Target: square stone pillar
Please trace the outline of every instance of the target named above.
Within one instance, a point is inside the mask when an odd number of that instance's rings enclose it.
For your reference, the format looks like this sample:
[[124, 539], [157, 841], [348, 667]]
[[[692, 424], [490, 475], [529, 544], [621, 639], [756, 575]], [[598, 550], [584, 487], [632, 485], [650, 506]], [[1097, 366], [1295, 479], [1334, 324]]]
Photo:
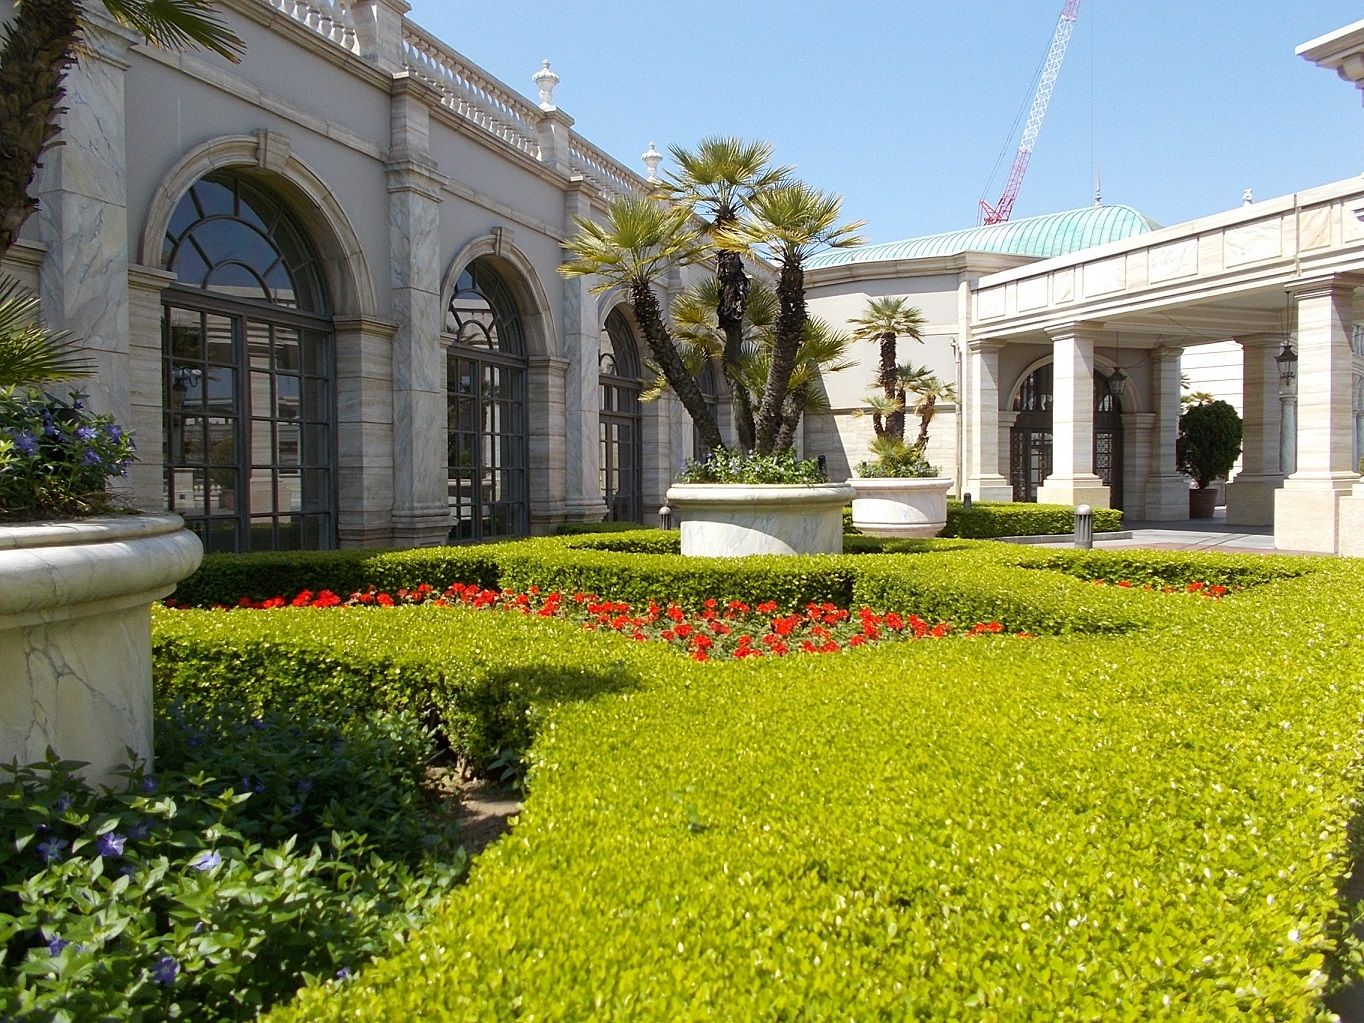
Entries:
[[392, 307], [395, 324], [392, 355], [393, 379], [393, 541], [401, 546], [419, 546], [443, 543], [449, 534], [449, 510], [446, 489], [447, 465], [447, 417], [445, 386], [445, 355], [440, 341], [441, 319], [438, 228], [439, 180], [430, 169], [413, 161], [388, 166], [389, 191]]
[[[1155, 421], [1148, 435], [1150, 455], [1144, 507], [1140, 511], [1146, 520], [1155, 522], [1188, 520], [1189, 516], [1189, 479], [1176, 470], [1176, 447], [1181, 409], [1180, 348], [1161, 347], [1151, 351], [1151, 406], [1155, 415]], [[1130, 506], [1134, 513], [1139, 510], [1135, 504]]]
[[1153, 459], [1158, 453], [1153, 440], [1158, 419], [1154, 412], [1121, 412], [1123, 440], [1123, 462], [1122, 467], [1124, 519], [1129, 522], [1135, 520], [1142, 520], [1148, 505], [1148, 491], [1154, 467]]
[[563, 510], [566, 491], [566, 439], [562, 426], [565, 420], [565, 384], [570, 365], [568, 360], [546, 356], [531, 356], [528, 361], [527, 375], [529, 451], [528, 495], [530, 510], [530, 532], [536, 536], [551, 533], [564, 519]]
[[1283, 484], [1284, 477], [1280, 463], [1281, 404], [1278, 391], [1280, 381], [1276, 357], [1284, 340], [1282, 336], [1261, 334], [1236, 338], [1242, 349], [1243, 370], [1242, 375], [1243, 410], [1242, 469], [1227, 487], [1227, 523], [1242, 525], [1269, 525], [1273, 523], [1275, 493]]
[[124, 425], [133, 431], [139, 455], [129, 470], [127, 494], [132, 506], [148, 512], [165, 510], [168, 504], [164, 477], [163, 366], [162, 322], [163, 318], [162, 291], [176, 280], [174, 275], [158, 269], [136, 265], [129, 267], [128, 282], [129, 310], [128, 366], [130, 416]]
[[1351, 493], [1359, 477], [1353, 463], [1352, 359], [1350, 336], [1354, 290], [1361, 278], [1343, 275], [1334, 276], [1289, 287], [1295, 300], [1298, 348], [1297, 468], [1275, 495], [1275, 546], [1280, 549], [1335, 553], [1340, 547], [1340, 498]]
[[[114, 22], [100, 10], [86, 10], [77, 61], [67, 71], [59, 143], [46, 151], [33, 187], [41, 205], [36, 215], [40, 240], [47, 247], [39, 278], [42, 316], [47, 323], [76, 337], [95, 368], [94, 374], [74, 384], [89, 395], [89, 407], [126, 425], [132, 421], [129, 354], [129, 246], [127, 213], [125, 79], [129, 49], [142, 37]], [[153, 434], [140, 438], [155, 458], [160, 430], [159, 421]]]
[[967, 371], [969, 390], [969, 456], [967, 478], [963, 489], [972, 494], [974, 499], [989, 501], [1012, 501], [1012, 488], [1005, 476], [1001, 474], [999, 358], [1003, 343], [992, 341], [972, 341], [969, 346], [969, 363]]
[[1083, 324], [1065, 324], [1049, 330], [1053, 339], [1053, 471], [1038, 488], [1037, 503], [1051, 503], [1075, 506], [1087, 504], [1095, 508], [1109, 508], [1110, 490], [1093, 471], [1094, 419], [1094, 331]]
[[[566, 486], [564, 504], [565, 516], [570, 521], [601, 522], [609, 512], [600, 492], [600, 388], [599, 384], [600, 328], [597, 319], [598, 300], [591, 293], [589, 280], [584, 278], [565, 278], [562, 284], [564, 353], [568, 359], [564, 382]], [[575, 232], [574, 219], [592, 217], [590, 187], [581, 177], [573, 179], [565, 195], [564, 206], [565, 232]], [[573, 254], [565, 249], [560, 254], [566, 262]]]
[[338, 538], [341, 547], [379, 547], [393, 544], [394, 478], [394, 439], [393, 344], [396, 326], [382, 321], [353, 317], [334, 320], [336, 358]]

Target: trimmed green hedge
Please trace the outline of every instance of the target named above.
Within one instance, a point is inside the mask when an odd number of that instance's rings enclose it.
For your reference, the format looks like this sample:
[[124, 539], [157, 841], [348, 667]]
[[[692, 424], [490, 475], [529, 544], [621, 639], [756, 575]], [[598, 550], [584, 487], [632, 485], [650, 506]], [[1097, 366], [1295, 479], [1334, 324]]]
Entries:
[[[948, 501], [947, 524], [940, 536], [947, 537], [980, 538], [1067, 534], [1074, 532], [1074, 508], [1070, 506], [1016, 502], [974, 502], [968, 512], [960, 501]], [[1093, 513], [1095, 532], [1111, 532], [1121, 530], [1123, 512], [1112, 509], [1095, 509]]]
[[350, 717], [374, 711], [411, 711], [436, 720], [457, 752], [476, 768], [487, 764], [502, 750], [524, 750], [531, 737], [530, 709], [539, 702], [580, 699], [637, 685], [640, 654], [631, 640], [587, 634], [573, 624], [431, 605], [393, 608], [279, 609], [268, 611], [156, 611], [152, 638], [157, 702], [210, 707], [230, 696], [257, 711], [286, 710], [303, 717], [334, 718], [339, 707]]
[[556, 535], [565, 536], [593, 535], [642, 530], [649, 528], [640, 523], [625, 521], [602, 521], [600, 522], [566, 522], [559, 525], [556, 530]]
[[[1121, 637], [1073, 634], [1024, 641], [1007, 636], [895, 644], [847, 655], [708, 665], [660, 655], [644, 658], [626, 690], [553, 706], [536, 734], [528, 804], [513, 835], [482, 855], [471, 880], [405, 948], [343, 984], [312, 988], [269, 1018], [277, 1023], [424, 1020], [905, 1020], [1321, 1020], [1328, 970], [1346, 970], [1338, 888], [1354, 857], [1350, 837], [1364, 763], [1358, 709], [1364, 699], [1364, 606], [1353, 562], [1284, 561], [1298, 578], [1272, 578], [1222, 601], [1097, 587], [983, 548], [857, 561], [856, 586], [906, 594], [951, 585], [965, 602], [976, 584], [990, 601], [1010, 591], [1021, 607], [1052, 593], [1080, 613], [1106, 616], [1128, 608], [1147, 624]], [[1148, 568], [1161, 576], [1213, 576], [1234, 566], [1187, 553]], [[1084, 570], [1107, 578], [1128, 561], [1095, 554]]]

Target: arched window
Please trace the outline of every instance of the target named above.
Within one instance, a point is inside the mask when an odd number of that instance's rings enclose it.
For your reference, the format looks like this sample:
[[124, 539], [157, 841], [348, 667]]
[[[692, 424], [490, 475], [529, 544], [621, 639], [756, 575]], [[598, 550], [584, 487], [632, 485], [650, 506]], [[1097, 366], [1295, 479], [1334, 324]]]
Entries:
[[477, 258], [459, 276], [445, 315], [444, 332], [452, 336], [447, 355], [448, 499], [451, 507], [451, 542], [502, 536], [522, 536], [529, 532], [529, 509], [526, 466], [528, 459], [526, 389], [526, 348], [519, 309], [506, 283], [485, 258]]
[[640, 396], [642, 390], [640, 364], [633, 333], [629, 322], [620, 311], [614, 310], [607, 316], [599, 358], [601, 467], [600, 472], [602, 498], [608, 506], [610, 521], [641, 521], [643, 499], [641, 478], [642, 450]]
[[274, 194], [255, 180], [230, 172], [214, 172], [194, 184], [174, 211], [163, 244], [163, 266], [178, 279], [163, 295], [163, 348], [164, 470], [168, 503], [203, 540], [207, 551], [314, 549], [335, 547], [333, 345], [329, 303], [316, 252], [301, 226]]

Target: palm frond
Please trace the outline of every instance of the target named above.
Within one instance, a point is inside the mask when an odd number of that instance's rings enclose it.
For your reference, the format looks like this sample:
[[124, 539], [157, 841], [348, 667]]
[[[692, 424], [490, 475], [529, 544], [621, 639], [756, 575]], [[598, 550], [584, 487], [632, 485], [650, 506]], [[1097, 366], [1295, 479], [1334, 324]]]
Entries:
[[852, 335], [856, 340], [878, 342], [888, 333], [893, 338], [908, 337], [923, 342], [922, 332], [927, 322], [921, 311], [902, 296], [883, 296], [871, 300], [862, 316], [849, 321], [853, 328]]
[[631, 196], [616, 199], [608, 207], [605, 221], [577, 217], [574, 222], [578, 233], [564, 245], [576, 257], [560, 265], [559, 272], [565, 276], [597, 276], [602, 279], [592, 290], [599, 293], [618, 286], [654, 282], [673, 266], [694, 262], [705, 253], [697, 233], [690, 223], [690, 216], [685, 207], [666, 204], [652, 198]]
[[793, 168], [770, 166], [773, 146], [763, 141], [747, 141], [735, 136], [711, 136], [701, 140], [693, 151], [677, 146], [670, 147], [670, 153], [680, 170], [668, 175], [662, 187], [665, 193], [706, 219], [712, 225], [732, 220], [744, 210], [754, 193], [774, 186], [787, 178]]
[[84, 356], [74, 340], [64, 332], [53, 331], [42, 325], [38, 320], [39, 300], [20, 286], [16, 280], [4, 279], [0, 284], [0, 387], [43, 384], [92, 375], [96, 368]]
[[862, 244], [865, 240], [857, 233], [866, 223], [862, 221], [839, 224], [842, 198], [832, 193], [821, 192], [801, 182], [785, 182], [755, 195], [749, 204], [749, 217], [716, 233], [716, 243], [727, 250], [741, 252], [766, 251], [778, 262], [802, 261], [815, 249], [827, 247], [839, 248]]
[[113, 18], [138, 32], [151, 43], [163, 49], [176, 50], [198, 47], [216, 53], [235, 63], [239, 61], [245, 45], [217, 15], [212, 0], [101, 0], [104, 6]]

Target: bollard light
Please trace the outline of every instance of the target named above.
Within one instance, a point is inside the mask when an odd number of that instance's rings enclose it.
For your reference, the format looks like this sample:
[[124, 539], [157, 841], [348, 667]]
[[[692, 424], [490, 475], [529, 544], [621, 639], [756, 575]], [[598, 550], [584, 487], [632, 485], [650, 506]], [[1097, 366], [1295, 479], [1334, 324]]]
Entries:
[[1075, 533], [1074, 547], [1084, 549], [1093, 549], [1093, 515], [1091, 506], [1083, 504], [1075, 508]]
[[658, 513], [661, 528], [669, 531], [672, 527], [672, 513], [670, 507], [665, 504], [659, 508]]
[[965, 492], [962, 499], [963, 510], [967, 512], [971, 511], [973, 500], [970, 492]]

